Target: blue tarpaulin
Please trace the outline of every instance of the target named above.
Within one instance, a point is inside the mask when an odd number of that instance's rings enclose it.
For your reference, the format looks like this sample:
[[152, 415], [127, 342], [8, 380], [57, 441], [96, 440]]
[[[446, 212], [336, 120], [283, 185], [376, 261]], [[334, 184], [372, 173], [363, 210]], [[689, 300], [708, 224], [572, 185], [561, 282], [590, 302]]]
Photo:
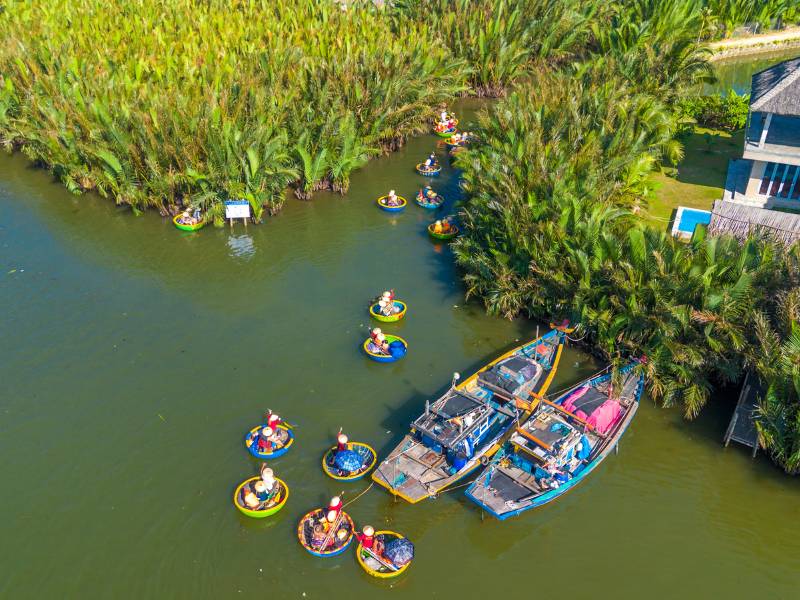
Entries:
[[355, 472], [362, 468], [363, 464], [362, 457], [357, 452], [350, 450], [342, 450], [336, 452], [334, 459], [334, 464], [338, 470], [349, 472]]
[[395, 566], [400, 567], [410, 562], [414, 556], [414, 546], [412, 542], [405, 538], [396, 538], [386, 543], [384, 551], [384, 556], [392, 562]]

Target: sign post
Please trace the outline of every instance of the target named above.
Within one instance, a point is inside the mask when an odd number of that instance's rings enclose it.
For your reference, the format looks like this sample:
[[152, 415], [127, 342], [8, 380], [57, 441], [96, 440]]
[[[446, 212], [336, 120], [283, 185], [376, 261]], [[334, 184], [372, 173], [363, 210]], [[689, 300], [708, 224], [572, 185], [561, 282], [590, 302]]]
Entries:
[[227, 220], [228, 218], [231, 228], [235, 219], [241, 218], [243, 221], [246, 228], [247, 224], [247, 221], [250, 217], [250, 203], [246, 200], [229, 200], [225, 202], [225, 214]]

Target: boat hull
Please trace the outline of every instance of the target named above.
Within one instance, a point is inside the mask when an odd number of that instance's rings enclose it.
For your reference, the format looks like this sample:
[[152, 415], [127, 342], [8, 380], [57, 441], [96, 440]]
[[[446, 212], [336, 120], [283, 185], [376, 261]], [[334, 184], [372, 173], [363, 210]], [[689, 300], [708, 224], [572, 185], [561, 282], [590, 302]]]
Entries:
[[434, 224], [430, 224], [427, 228], [429, 234], [431, 238], [438, 240], [444, 241], [448, 241], [454, 239], [460, 232], [459, 228], [455, 225], [451, 225], [451, 231], [446, 233], [438, 233], [433, 231]]

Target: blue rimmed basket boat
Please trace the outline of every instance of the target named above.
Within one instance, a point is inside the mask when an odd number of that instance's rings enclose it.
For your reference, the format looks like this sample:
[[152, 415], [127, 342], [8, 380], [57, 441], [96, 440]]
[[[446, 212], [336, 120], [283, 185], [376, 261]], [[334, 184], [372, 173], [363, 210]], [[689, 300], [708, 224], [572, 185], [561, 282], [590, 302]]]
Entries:
[[433, 201], [429, 201], [427, 198], [423, 198], [421, 201], [418, 195], [415, 199], [416, 204], [423, 208], [430, 210], [434, 210], [440, 208], [444, 203], [446, 199], [442, 196], [437, 193], [434, 197]]
[[[331, 557], [343, 553], [349, 546], [353, 540], [355, 527], [352, 518], [342, 510], [340, 519], [335, 524], [336, 528], [330, 538], [332, 545], [326, 544], [324, 550], [319, 546], [323, 545], [315, 542], [313, 538], [313, 527], [315, 521], [319, 522], [325, 515], [325, 509], [320, 508], [311, 511], [302, 517], [298, 525], [297, 534], [299, 543], [311, 554], [318, 557]], [[345, 531], [346, 537], [340, 540], [336, 534], [340, 531]]]
[[401, 196], [397, 196], [398, 200], [400, 201], [400, 205], [393, 206], [387, 205], [386, 202], [388, 199], [388, 195], [380, 196], [376, 201], [378, 207], [387, 212], [399, 212], [405, 209], [407, 205], [406, 199]]
[[416, 164], [416, 170], [420, 175], [428, 177], [438, 176], [441, 173], [442, 167], [439, 165], [430, 168], [425, 166], [424, 162]]
[[279, 447], [269, 452], [260, 452], [257, 447], [257, 442], [259, 431], [265, 427], [265, 425], [259, 425], [250, 430], [245, 436], [244, 440], [247, 448], [251, 455], [262, 460], [267, 460], [277, 458], [285, 454], [290, 448], [294, 442], [294, 437], [291, 429], [284, 425], [278, 425], [277, 430], [279, 430], [278, 439], [280, 443]]

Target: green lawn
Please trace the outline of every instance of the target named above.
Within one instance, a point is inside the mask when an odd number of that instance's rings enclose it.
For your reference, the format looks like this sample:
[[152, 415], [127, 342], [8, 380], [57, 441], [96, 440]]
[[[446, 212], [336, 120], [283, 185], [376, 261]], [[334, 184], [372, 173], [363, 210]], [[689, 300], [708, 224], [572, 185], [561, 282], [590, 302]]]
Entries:
[[677, 173], [672, 168], [663, 168], [651, 176], [652, 193], [648, 199], [649, 207], [645, 214], [646, 218], [665, 227], [672, 217], [675, 209], [679, 206], [707, 209], [711, 208], [713, 201], [721, 198], [726, 177], [729, 159], [740, 158], [743, 150], [743, 130], [734, 133], [697, 127], [689, 137], [683, 140], [685, 153], [684, 160], [677, 166]]

